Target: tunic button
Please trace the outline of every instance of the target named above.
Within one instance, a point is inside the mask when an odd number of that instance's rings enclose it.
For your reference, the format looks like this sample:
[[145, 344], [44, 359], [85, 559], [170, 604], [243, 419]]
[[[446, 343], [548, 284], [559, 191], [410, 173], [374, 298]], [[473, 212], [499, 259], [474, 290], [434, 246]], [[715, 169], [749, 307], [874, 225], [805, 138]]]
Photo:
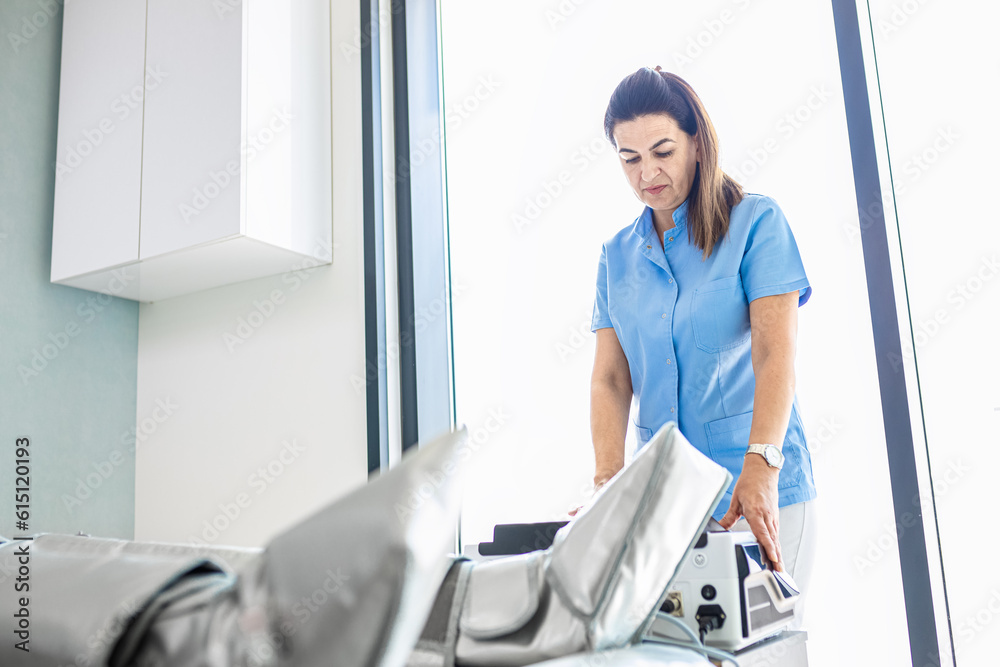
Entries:
[[675, 413], [673, 412], [675, 411], [673, 407], [671, 407], [670, 410], [671, 413]]
[[666, 362], [668, 365], [671, 364], [671, 360], [669, 359], [668, 358]]
[[670, 238], [667, 240], [672, 241], [674, 240], [674, 237], [668, 237]]
[[669, 284], [670, 283], [673, 283], [672, 277], [671, 279], [668, 279]]
[[661, 315], [661, 319], [665, 319], [667, 317], [666, 313], [664, 313]]

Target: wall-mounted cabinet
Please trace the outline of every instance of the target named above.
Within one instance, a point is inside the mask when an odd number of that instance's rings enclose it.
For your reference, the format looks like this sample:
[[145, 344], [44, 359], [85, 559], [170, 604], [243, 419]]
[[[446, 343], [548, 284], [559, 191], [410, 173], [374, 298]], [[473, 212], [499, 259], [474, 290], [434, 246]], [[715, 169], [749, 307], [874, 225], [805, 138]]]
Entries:
[[65, 0], [51, 275], [51, 281], [146, 302], [331, 261], [331, 117], [329, 0]]

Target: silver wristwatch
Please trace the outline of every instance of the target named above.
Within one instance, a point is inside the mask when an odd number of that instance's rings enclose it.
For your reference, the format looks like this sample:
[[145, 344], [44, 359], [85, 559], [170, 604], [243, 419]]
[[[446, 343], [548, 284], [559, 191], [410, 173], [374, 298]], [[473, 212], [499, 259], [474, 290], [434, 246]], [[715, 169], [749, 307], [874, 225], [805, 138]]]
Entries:
[[760, 454], [771, 468], [781, 469], [784, 461], [784, 457], [780, 449], [776, 446], [772, 444], [749, 444], [746, 454]]

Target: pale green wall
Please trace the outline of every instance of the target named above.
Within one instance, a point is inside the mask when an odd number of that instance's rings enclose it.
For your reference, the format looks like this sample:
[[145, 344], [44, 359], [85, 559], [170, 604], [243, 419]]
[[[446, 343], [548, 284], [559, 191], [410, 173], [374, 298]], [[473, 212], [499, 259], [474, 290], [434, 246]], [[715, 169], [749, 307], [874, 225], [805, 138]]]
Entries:
[[[54, 0], [1, 0], [0, 5], [0, 535], [14, 535], [14, 447], [17, 436], [31, 437], [31, 518], [28, 532], [85, 532], [95, 535], [132, 538], [134, 525], [134, 457], [130, 451], [130, 432], [135, 426], [138, 304], [49, 283], [61, 41], [62, 6]], [[90, 496], [69, 510], [65, 501], [90, 475]], [[36, 352], [52, 357], [36, 375], [26, 375]]]

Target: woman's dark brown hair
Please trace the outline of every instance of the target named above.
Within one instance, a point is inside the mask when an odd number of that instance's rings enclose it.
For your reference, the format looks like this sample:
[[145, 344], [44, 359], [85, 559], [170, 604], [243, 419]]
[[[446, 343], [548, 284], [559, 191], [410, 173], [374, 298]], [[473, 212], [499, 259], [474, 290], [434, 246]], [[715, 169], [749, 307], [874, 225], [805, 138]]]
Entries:
[[702, 249], [704, 258], [709, 257], [716, 244], [728, 232], [730, 209], [744, 197], [741, 185], [722, 171], [719, 165], [718, 140], [714, 127], [700, 99], [688, 83], [680, 77], [672, 73], [644, 67], [623, 79], [612, 94], [605, 116], [604, 129], [607, 137], [617, 151], [613, 133], [617, 123], [631, 121], [641, 116], [668, 114], [684, 132], [696, 140], [701, 155], [688, 199], [688, 237]]

